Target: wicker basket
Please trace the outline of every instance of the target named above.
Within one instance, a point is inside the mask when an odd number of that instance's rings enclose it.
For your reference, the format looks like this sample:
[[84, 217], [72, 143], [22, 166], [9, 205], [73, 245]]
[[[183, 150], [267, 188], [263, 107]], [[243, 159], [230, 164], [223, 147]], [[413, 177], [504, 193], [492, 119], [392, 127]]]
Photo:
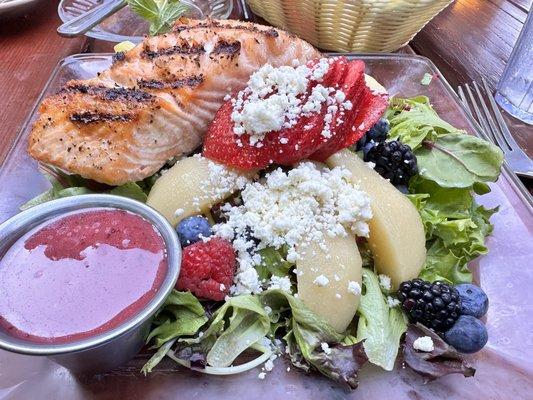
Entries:
[[341, 52], [386, 52], [395, 51], [409, 42], [427, 23], [454, 0], [295, 0], [246, 0], [254, 14], [263, 18], [273, 25], [295, 34], [322, 49]]

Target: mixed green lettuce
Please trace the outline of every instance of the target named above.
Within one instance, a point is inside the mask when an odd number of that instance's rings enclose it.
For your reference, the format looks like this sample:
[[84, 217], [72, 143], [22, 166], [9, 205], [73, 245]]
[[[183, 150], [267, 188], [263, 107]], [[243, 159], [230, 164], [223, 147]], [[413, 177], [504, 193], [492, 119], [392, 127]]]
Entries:
[[28, 201], [19, 207], [21, 211], [49, 201], [61, 198], [94, 193], [104, 193], [131, 198], [142, 202], [146, 202], [148, 193], [159, 174], [156, 174], [143, 181], [137, 182], [129, 182], [119, 186], [113, 187], [105, 185], [83, 178], [78, 175], [69, 175], [57, 169], [46, 167], [42, 174], [50, 181], [51, 188]]
[[378, 278], [371, 270], [363, 268], [363, 289], [358, 310], [359, 319], [357, 329], [357, 341], [364, 341], [364, 349], [370, 362], [379, 366], [388, 371], [393, 369], [398, 352], [400, 343], [400, 339], [407, 328], [407, 324], [404, 316], [402, 312], [399, 308], [391, 308], [386, 301], [382, 293]]
[[431, 106], [427, 97], [417, 97], [409, 99], [396, 98], [392, 100], [387, 115], [391, 126], [389, 138], [399, 140], [411, 146], [416, 156], [420, 173], [410, 180], [408, 196], [418, 209], [425, 227], [428, 253], [425, 266], [421, 274], [422, 278], [430, 281], [443, 280], [453, 283], [468, 282], [472, 280], [472, 275], [467, 266], [468, 262], [486, 253], [485, 239], [493, 230], [488, 218], [498, 209], [488, 209], [476, 203], [474, 194], [482, 195], [491, 191], [486, 182], [493, 182], [498, 178], [503, 158], [501, 150], [487, 141], [467, 134], [441, 119]]
[[[357, 387], [357, 372], [367, 359], [361, 342], [355, 343], [345, 343], [346, 334], [336, 332], [325, 320], [307, 308], [302, 301], [284, 291], [276, 289], [263, 292], [258, 295], [241, 295], [227, 299], [208, 319], [202, 305], [192, 294], [180, 292], [174, 290], [155, 320], [153, 329], [148, 338], [159, 349], [143, 367], [143, 372], [148, 373], [170, 352], [185, 360], [201, 361], [198, 365], [220, 368], [229, 367], [242, 354], [248, 350], [264, 350], [265, 339], [269, 344], [282, 331], [287, 350], [294, 365], [307, 370], [314, 369], [334, 380], [351, 388]], [[328, 347], [324, 351], [324, 343]]]

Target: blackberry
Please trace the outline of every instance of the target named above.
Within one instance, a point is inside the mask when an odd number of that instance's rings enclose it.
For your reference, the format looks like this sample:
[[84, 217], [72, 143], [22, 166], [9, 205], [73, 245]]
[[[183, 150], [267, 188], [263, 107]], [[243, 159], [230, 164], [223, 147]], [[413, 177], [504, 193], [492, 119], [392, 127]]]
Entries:
[[382, 142], [371, 148], [364, 156], [364, 161], [376, 163], [375, 169], [380, 175], [389, 180], [393, 185], [403, 185], [407, 184], [410, 178], [418, 173], [418, 169], [416, 157], [409, 146], [397, 141], [391, 141], [387, 142]]
[[452, 327], [460, 315], [461, 311], [461, 302], [459, 294], [455, 288], [443, 282], [439, 281], [432, 283], [417, 278], [412, 280], [403, 282], [400, 286], [397, 294], [398, 298], [412, 323], [420, 322], [427, 327], [437, 332], [441, 333]]

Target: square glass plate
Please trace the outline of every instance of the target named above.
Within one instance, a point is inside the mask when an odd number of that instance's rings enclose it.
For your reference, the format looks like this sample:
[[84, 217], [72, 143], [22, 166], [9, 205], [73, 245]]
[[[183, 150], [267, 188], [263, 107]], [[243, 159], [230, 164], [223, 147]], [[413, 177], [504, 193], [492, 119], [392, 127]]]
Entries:
[[[367, 363], [360, 374], [360, 387], [354, 392], [348, 392], [317, 374], [306, 375], [292, 368], [287, 372], [288, 362], [279, 358], [274, 369], [264, 380], [258, 380], [259, 369], [232, 376], [209, 376], [179, 368], [168, 360], [160, 364], [155, 372], [145, 378], [139, 371], [148, 355], [142, 354], [121, 369], [90, 377], [75, 377], [67, 370], [44, 358], [30, 357], [0, 351], [0, 398], [18, 399], [33, 398], [107, 398], [188, 398], [203, 399], [222, 398], [259, 399], [342, 399], [346, 398], [421, 399], [530, 399], [533, 388], [533, 213], [531, 204], [516, 177], [505, 167], [497, 183], [491, 185], [492, 192], [480, 198], [481, 203], [490, 207], [499, 205], [500, 210], [492, 219], [495, 229], [488, 241], [489, 253], [472, 264], [476, 279], [488, 294], [491, 303], [486, 319], [490, 339], [485, 349], [468, 359], [478, 368], [475, 377], [466, 379], [459, 375], [448, 376], [425, 385], [423, 378], [398, 364], [395, 372], [385, 372]], [[409, 55], [363, 55], [358, 57], [366, 62], [368, 72], [384, 85], [392, 95], [404, 96], [427, 95], [441, 116], [454, 125], [478, 136], [484, 136], [465, 111], [455, 94], [432, 63], [425, 58]], [[37, 105], [31, 113], [0, 171], [0, 222], [17, 213], [20, 205], [50, 186], [39, 172], [37, 165], [26, 153], [26, 140], [37, 112]], [[37, 103], [41, 102], [43, 96], [56, 92], [69, 80], [93, 77], [111, 63], [110, 54], [88, 54], [68, 57], [58, 65]], [[421, 85], [420, 81], [425, 72], [436, 76], [428, 87]]]

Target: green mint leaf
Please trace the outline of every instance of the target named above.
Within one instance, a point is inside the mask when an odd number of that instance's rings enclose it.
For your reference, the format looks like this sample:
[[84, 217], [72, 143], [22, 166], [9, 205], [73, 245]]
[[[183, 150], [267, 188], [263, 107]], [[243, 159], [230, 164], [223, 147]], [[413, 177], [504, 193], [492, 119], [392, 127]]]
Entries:
[[159, 17], [159, 8], [158, 3], [154, 0], [126, 0], [129, 7], [136, 13], [141, 17], [151, 23], [156, 22]]

